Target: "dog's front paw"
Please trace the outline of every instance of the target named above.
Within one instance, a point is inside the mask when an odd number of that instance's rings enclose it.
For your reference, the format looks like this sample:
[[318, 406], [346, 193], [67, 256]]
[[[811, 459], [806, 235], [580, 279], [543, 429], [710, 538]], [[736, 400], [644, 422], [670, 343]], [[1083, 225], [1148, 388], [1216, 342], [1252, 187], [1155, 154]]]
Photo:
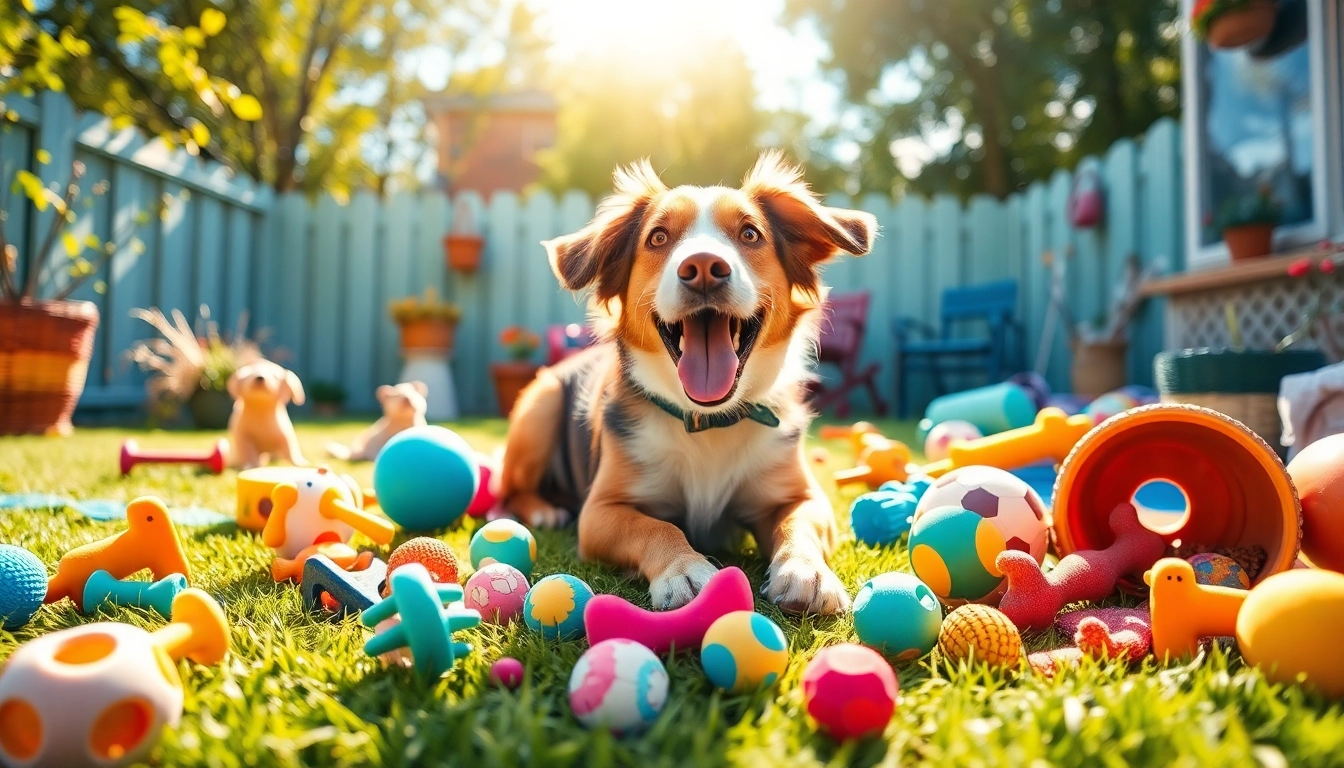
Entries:
[[786, 612], [830, 615], [844, 612], [850, 607], [850, 597], [845, 587], [822, 558], [780, 554], [770, 565], [767, 583], [763, 591], [766, 597]]
[[555, 529], [565, 526], [573, 518], [568, 510], [552, 505], [536, 494], [520, 494], [506, 502], [504, 511], [516, 517], [529, 528], [544, 529]]
[[650, 582], [651, 606], [656, 610], [669, 610], [681, 607], [688, 603], [697, 595], [718, 569], [702, 556], [696, 555], [679, 559]]

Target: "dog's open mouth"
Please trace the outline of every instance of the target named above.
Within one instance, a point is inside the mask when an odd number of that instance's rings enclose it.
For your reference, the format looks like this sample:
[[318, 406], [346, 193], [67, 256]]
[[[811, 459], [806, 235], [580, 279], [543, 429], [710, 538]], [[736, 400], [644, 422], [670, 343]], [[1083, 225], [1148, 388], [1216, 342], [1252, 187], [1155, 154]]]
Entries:
[[732, 396], [764, 322], [764, 310], [753, 317], [744, 319], [706, 308], [673, 323], [666, 323], [655, 315], [654, 319], [665, 346], [678, 370], [678, 375], [687, 396], [698, 405], [712, 406], [723, 403]]

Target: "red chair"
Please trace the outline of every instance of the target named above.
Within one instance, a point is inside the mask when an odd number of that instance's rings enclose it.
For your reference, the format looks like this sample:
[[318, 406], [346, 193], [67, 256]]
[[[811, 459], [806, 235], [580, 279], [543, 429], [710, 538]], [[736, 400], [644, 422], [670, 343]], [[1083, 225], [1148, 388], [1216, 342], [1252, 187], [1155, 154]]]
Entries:
[[546, 333], [547, 349], [547, 365], [554, 365], [592, 345], [595, 339], [587, 327], [578, 324], [548, 326]]
[[884, 416], [888, 407], [878, 393], [875, 380], [881, 365], [876, 362], [861, 367], [859, 360], [867, 325], [871, 296], [868, 291], [849, 293], [831, 294], [824, 305], [818, 356], [818, 363], [835, 365], [840, 370], [841, 380], [831, 385], [818, 380], [812, 385], [813, 404], [819, 413], [834, 403], [836, 416], [846, 418], [850, 411], [848, 396], [852, 390], [861, 387], [867, 390], [877, 415]]

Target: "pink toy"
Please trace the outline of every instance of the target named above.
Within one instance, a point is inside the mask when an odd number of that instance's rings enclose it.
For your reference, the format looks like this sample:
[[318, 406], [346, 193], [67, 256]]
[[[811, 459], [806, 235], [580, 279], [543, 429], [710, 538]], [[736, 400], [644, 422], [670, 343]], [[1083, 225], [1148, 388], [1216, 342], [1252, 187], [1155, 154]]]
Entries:
[[613, 638], [633, 640], [661, 655], [673, 649], [699, 649], [710, 626], [719, 618], [731, 612], [753, 610], [753, 597], [748, 579], [739, 568], [731, 567], [720, 571], [710, 578], [698, 596], [682, 608], [665, 612], [653, 612], [642, 609], [615, 595], [598, 595], [588, 602], [585, 615], [585, 625], [590, 645]]
[[477, 458], [479, 470], [480, 480], [476, 494], [467, 508], [466, 514], [472, 517], [482, 518], [495, 506], [497, 499], [491, 488], [491, 480], [496, 468], [494, 461], [483, 454], [478, 454]]
[[126, 440], [122, 445], [119, 464], [121, 475], [126, 476], [137, 464], [171, 464], [175, 463], [198, 464], [214, 474], [220, 474], [224, 470], [228, 453], [228, 442], [222, 439], [217, 441], [210, 452], [170, 451], [148, 451], [140, 448], [135, 440]]
[[821, 649], [803, 671], [802, 683], [806, 710], [824, 731], [837, 739], [855, 739], [882, 733], [893, 715], [899, 694], [899, 685], [893, 670], [880, 654], [867, 647], [851, 644], [842, 644]]
[[493, 663], [489, 671], [489, 677], [495, 685], [511, 690], [515, 689], [521, 685], [525, 671], [523, 664], [519, 660], [509, 657], [503, 657]]
[[1079, 551], [1062, 558], [1052, 571], [1044, 574], [1031, 554], [1009, 550], [1001, 551], [996, 560], [996, 567], [1006, 576], [1007, 588], [998, 607], [1021, 629], [1045, 630], [1063, 606], [1073, 602], [1099, 600], [1111, 595], [1121, 577], [1142, 572], [1153, 565], [1163, 554], [1166, 544], [1158, 534], [1143, 527], [1133, 504], [1125, 503], [1117, 506], [1110, 515], [1110, 527], [1115, 536], [1114, 542], [1105, 549]]
[[1047, 677], [1052, 677], [1064, 668], [1077, 665], [1085, 657], [1102, 659], [1113, 658], [1133, 662], [1145, 656], [1151, 647], [1152, 638], [1148, 611], [1139, 609], [1115, 608], [1076, 611], [1060, 615], [1056, 620], [1056, 625], [1062, 633], [1072, 636], [1076, 645], [1033, 653], [1028, 656], [1028, 662], [1035, 671]]
[[479, 611], [484, 623], [506, 625], [515, 617], [521, 614], [530, 586], [525, 576], [513, 566], [503, 563], [492, 563], [481, 568], [468, 579], [464, 588], [465, 607]]

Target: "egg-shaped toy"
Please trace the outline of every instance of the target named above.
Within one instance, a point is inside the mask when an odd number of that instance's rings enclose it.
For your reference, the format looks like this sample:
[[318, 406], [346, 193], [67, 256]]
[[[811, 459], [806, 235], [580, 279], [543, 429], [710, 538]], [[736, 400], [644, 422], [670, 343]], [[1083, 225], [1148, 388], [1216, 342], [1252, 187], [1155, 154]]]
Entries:
[[924, 451], [927, 461], [934, 462], [949, 458], [949, 449], [954, 442], [967, 442], [973, 440], [980, 439], [983, 435], [977, 426], [969, 422], [961, 420], [948, 420], [937, 424], [929, 430], [924, 440]]
[[734, 693], [740, 693], [774, 685], [786, 669], [788, 662], [787, 642], [781, 629], [767, 617], [751, 611], [736, 611], [725, 614], [713, 622], [704, 637], [701, 647], [701, 662], [707, 677], [718, 687]]
[[498, 519], [487, 523], [474, 534], [469, 545], [469, 554], [473, 567], [477, 568], [494, 563], [504, 563], [512, 566], [527, 576], [531, 575], [537, 556], [537, 544], [531, 532], [521, 524], [511, 519]]
[[525, 673], [524, 665], [517, 659], [510, 657], [504, 657], [495, 661], [490, 667], [489, 676], [492, 683], [509, 690], [514, 690], [522, 684]]
[[1012, 667], [1017, 665], [1022, 655], [1022, 643], [1019, 630], [1007, 616], [995, 608], [984, 605], [963, 605], [949, 613], [941, 627], [938, 640], [939, 649], [945, 658], [954, 663], [959, 661], [982, 662], [995, 667]]
[[522, 612], [529, 589], [528, 579], [516, 568], [503, 563], [494, 563], [483, 567], [469, 578], [464, 587], [464, 606], [479, 612], [483, 622], [502, 625], [506, 624]]
[[48, 579], [46, 567], [34, 554], [21, 547], [0, 543], [0, 625], [6, 630], [14, 630], [27, 624], [42, 604], [47, 592]]
[[526, 594], [523, 611], [524, 619], [527, 626], [548, 639], [574, 640], [584, 635], [584, 612], [594, 593], [585, 582], [569, 574], [555, 574], [539, 580]]
[[1344, 432], [1322, 438], [1304, 447], [1286, 467], [1300, 496], [1302, 517], [1301, 551], [1314, 566], [1344, 573]]
[[802, 683], [805, 707], [808, 713], [826, 733], [837, 739], [855, 739], [882, 733], [894, 713], [899, 693], [899, 684], [891, 667], [875, 650], [855, 644], [841, 644], [820, 650], [804, 669]]
[[1331, 699], [1344, 697], [1344, 665], [1341, 661], [1339, 638], [1344, 625], [1344, 575], [1319, 569], [1295, 569], [1269, 576], [1251, 590], [1237, 615], [1236, 634], [1239, 649], [1245, 661], [1260, 668], [1271, 682], [1292, 682], [1302, 679], [1308, 685]]
[[938, 507], [955, 506], [975, 512], [998, 528], [1007, 548], [1030, 553], [1039, 564], [1044, 561], [1048, 545], [1048, 508], [1039, 495], [1025, 480], [1004, 470], [986, 466], [969, 466], [954, 470], [934, 480], [919, 498], [914, 517], [916, 524], [922, 515]]
[[662, 663], [652, 651], [637, 642], [624, 639], [609, 639], [596, 644], [582, 655], [571, 673], [568, 689], [570, 705], [577, 719], [587, 728], [606, 728], [619, 735], [641, 732], [655, 721], [666, 703], [668, 692], [668, 675]]
[[1245, 589], [1250, 589], [1251, 584], [1248, 573], [1236, 560], [1224, 555], [1213, 553], [1200, 553], [1187, 558], [1194, 571], [1196, 581], [1200, 584]]
[[860, 588], [853, 602], [853, 621], [860, 642], [902, 661], [919, 658], [930, 652], [937, 643], [942, 617], [942, 607], [931, 589], [917, 577], [907, 573], [891, 572], [870, 579]]
[[958, 507], [943, 507], [932, 511], [919, 518], [912, 527], [909, 544], [911, 566], [914, 574], [930, 588], [940, 601], [953, 606], [969, 602], [983, 601], [996, 603], [1004, 586], [1004, 578], [995, 563], [998, 554], [1004, 550], [1004, 541], [997, 528], [975, 512]]
[[374, 464], [373, 481], [379, 504], [388, 518], [409, 531], [428, 531], [447, 527], [463, 515], [476, 496], [480, 481], [480, 474], [477, 455], [461, 436], [443, 427], [430, 425], [411, 427], [393, 436], [378, 453]]
[[915, 496], [904, 491], [879, 491], [862, 494], [852, 502], [850, 508], [850, 521], [857, 540], [869, 546], [883, 546], [892, 544], [909, 531], [917, 501]]

